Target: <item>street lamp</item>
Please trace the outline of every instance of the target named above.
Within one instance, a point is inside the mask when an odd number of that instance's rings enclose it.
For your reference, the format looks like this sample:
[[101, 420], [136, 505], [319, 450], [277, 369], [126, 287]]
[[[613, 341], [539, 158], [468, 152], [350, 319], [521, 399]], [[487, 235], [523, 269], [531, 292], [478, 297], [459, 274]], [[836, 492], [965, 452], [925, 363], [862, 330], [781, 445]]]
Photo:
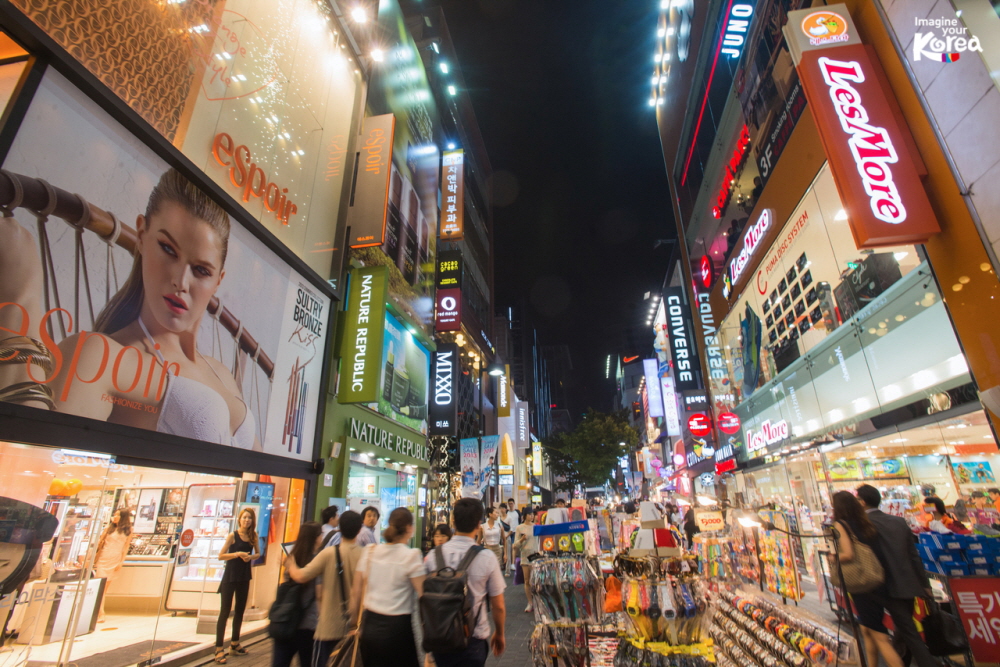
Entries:
[[[485, 380], [481, 369], [479, 378], [480, 382], [479, 391], [479, 422], [478, 445], [480, 463], [482, 460], [483, 438], [485, 427], [485, 420], [483, 400], [485, 389]], [[485, 370], [487, 376], [496, 377], [503, 375], [506, 370], [497, 357]], [[492, 504], [493, 498], [493, 470], [489, 471], [490, 476], [488, 482], [488, 491], [489, 503]]]

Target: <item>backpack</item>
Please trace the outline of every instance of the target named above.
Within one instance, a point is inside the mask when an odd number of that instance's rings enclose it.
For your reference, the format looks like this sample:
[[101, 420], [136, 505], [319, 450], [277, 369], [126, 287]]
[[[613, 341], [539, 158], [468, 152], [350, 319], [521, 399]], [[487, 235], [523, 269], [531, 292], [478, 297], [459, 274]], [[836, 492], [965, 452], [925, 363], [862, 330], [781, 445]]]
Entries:
[[423, 648], [425, 652], [456, 653], [465, 650], [478, 622], [479, 614], [473, 610], [472, 596], [468, 588], [468, 569], [476, 556], [486, 549], [480, 545], [472, 545], [455, 569], [445, 566], [441, 545], [434, 549], [437, 571], [426, 576], [422, 595], [419, 601], [423, 632]]
[[276, 598], [269, 611], [270, 624], [268, 630], [269, 636], [274, 639], [287, 641], [294, 639], [304, 614], [302, 599], [304, 589], [310, 584], [299, 584], [290, 579], [279, 585]]

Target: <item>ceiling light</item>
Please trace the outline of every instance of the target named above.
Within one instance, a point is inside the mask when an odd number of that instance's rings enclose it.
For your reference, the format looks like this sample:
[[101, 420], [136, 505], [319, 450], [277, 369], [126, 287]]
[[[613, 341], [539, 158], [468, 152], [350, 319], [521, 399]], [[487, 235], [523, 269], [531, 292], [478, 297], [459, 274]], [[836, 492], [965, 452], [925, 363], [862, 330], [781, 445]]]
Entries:
[[652, 78], [651, 83], [653, 85], [657, 85], [657, 84], [660, 80], [660, 78], [654, 75]]
[[894, 257], [897, 262], [908, 256], [909, 253], [905, 251], [901, 251], [893, 254]]
[[675, 31], [674, 27], [672, 26], [671, 26], [666, 29], [666, 36], [670, 36], [674, 35]]
[[447, 88], [448, 93], [452, 96], [456, 96], [457, 94], [457, 88], [453, 85], [448, 85]]
[[662, 37], [664, 36], [666, 31], [665, 28], [659, 28], [657, 31], [657, 35], [658, 37]]
[[449, 73], [449, 67], [447, 63], [445, 62], [440, 62], [439, 67], [442, 73], [447, 74]]
[[358, 23], [365, 23], [368, 19], [367, 13], [365, 11], [362, 7], [356, 7], [352, 10], [351, 15], [354, 21]]
[[371, 58], [376, 62], [382, 62], [384, 59], [384, 52], [380, 49], [373, 49], [371, 52]]
[[842, 208], [838, 212], [835, 216], [833, 220], [840, 221], [847, 220], [848, 216], [846, 210]]
[[449, 142], [447, 145], [448, 150], [453, 150], [456, 148], [456, 144], [453, 142]]
[[656, 100], [655, 98], [651, 98], [648, 102], [649, 106], [654, 107], [652, 106], [656, 106]]

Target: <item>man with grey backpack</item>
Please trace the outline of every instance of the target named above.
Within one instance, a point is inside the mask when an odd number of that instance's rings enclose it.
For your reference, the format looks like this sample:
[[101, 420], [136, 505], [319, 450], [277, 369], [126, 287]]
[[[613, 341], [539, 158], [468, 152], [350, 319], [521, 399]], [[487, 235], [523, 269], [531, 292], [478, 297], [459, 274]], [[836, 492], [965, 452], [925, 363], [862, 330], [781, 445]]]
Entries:
[[[423, 630], [423, 649], [432, 654], [438, 667], [484, 667], [491, 647], [497, 658], [503, 654], [505, 647], [505, 607], [503, 593], [506, 587], [500, 565], [494, 553], [474, 543], [484, 512], [483, 503], [473, 498], [464, 498], [457, 501], [452, 512], [456, 532], [451, 540], [435, 548], [425, 558], [426, 577], [420, 607]], [[496, 630], [491, 633], [490, 614]]]

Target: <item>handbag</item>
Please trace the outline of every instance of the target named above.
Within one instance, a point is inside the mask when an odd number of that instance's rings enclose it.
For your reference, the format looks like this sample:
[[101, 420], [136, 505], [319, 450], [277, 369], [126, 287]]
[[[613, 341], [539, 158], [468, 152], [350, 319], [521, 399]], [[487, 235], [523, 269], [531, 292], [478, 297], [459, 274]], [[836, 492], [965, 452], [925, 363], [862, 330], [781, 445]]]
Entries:
[[942, 610], [936, 602], [931, 601], [927, 603], [930, 613], [920, 622], [923, 626], [925, 642], [931, 654], [935, 656], [946, 656], [963, 653], [969, 651], [969, 644], [960, 620], [955, 616]]
[[872, 549], [856, 539], [849, 527], [845, 526], [854, 551], [854, 557], [851, 561], [843, 562], [838, 557], [835, 567], [831, 568], [830, 580], [836, 586], [841, 586], [841, 574], [843, 578], [843, 584], [849, 593], [863, 593], [873, 591], [885, 582], [884, 571], [880, 562]]
[[524, 582], [523, 570], [521, 566], [521, 558], [517, 557], [515, 560], [515, 567], [513, 579], [513, 586], [522, 585], [526, 582]]
[[[357, 627], [346, 635], [338, 644], [331, 653], [327, 667], [363, 667], [362, 659], [359, 652], [360, 640], [364, 615], [365, 600], [374, 552], [375, 545], [370, 545], [369, 560], [361, 596], [361, 603], [359, 607], [359, 618]], [[338, 573], [341, 579], [342, 594], [346, 589], [344, 587], [343, 570], [338, 547], [337, 553], [338, 563]], [[343, 602], [346, 610], [347, 601], [344, 593]]]

